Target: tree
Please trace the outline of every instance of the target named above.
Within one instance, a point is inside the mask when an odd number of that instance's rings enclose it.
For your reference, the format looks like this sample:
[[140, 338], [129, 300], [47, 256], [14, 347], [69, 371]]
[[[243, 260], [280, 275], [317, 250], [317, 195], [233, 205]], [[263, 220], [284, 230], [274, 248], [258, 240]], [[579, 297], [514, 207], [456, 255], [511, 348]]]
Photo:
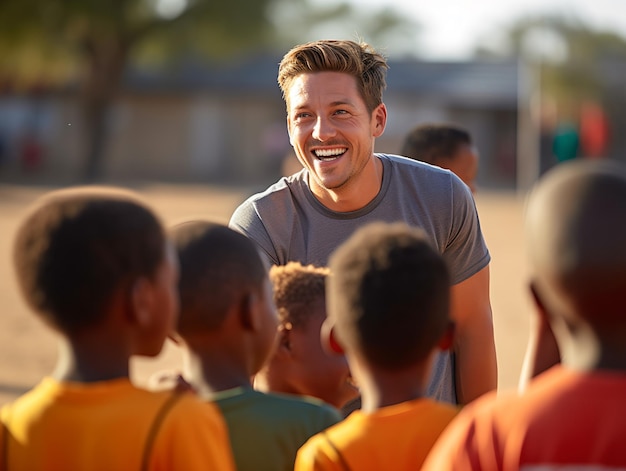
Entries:
[[271, 32], [270, 43], [283, 50], [296, 44], [321, 38], [363, 40], [391, 55], [417, 55], [416, 45], [420, 27], [416, 22], [389, 7], [371, 8], [366, 9], [347, 2], [317, 5], [313, 7], [308, 0], [277, 0], [270, 5], [270, 18], [274, 26]]
[[81, 84], [81, 107], [86, 130], [85, 177], [93, 180], [100, 175], [107, 133], [106, 124], [107, 112], [118, 91], [124, 70], [132, 54], [149, 38], [158, 36], [162, 40], [169, 35], [189, 31], [215, 40], [205, 42], [204, 48], [216, 54], [227, 53], [250, 44], [270, 25], [264, 13], [270, 0], [231, 0], [227, 2], [208, 0], [62, 0], [6, 0], [0, 4], [0, 53], [3, 57], [0, 63], [1, 74], [14, 80], [40, 81], [43, 75], [45, 81], [63, 80], [76, 73]]
[[626, 37], [612, 31], [594, 29], [574, 17], [549, 15], [519, 18], [505, 31], [502, 40], [478, 47], [475, 55], [484, 58], [499, 57], [522, 58], [535, 72], [538, 90], [533, 103], [534, 123], [540, 132], [541, 167], [545, 169], [554, 164], [553, 154], [560, 157], [555, 147], [558, 141], [574, 145], [570, 140], [575, 134], [576, 140], [576, 150], [568, 153], [594, 157], [610, 155], [623, 161], [626, 150], [626, 136], [622, 131], [626, 126], [623, 110], [626, 105], [623, 76], [626, 72]]
[[285, 48], [315, 37], [328, 36], [322, 33], [336, 27], [348, 35], [354, 31], [346, 31], [346, 24], [358, 25], [360, 30], [353, 33], [372, 40], [402, 36], [416, 29], [414, 25], [390, 10], [360, 12], [347, 4], [325, 7], [314, 7], [306, 0], [4, 0], [0, 5], [0, 76], [24, 83], [60, 84], [76, 77], [81, 88], [80, 101], [86, 138], [84, 177], [90, 180], [97, 179], [101, 174], [107, 134], [107, 113], [119, 90], [128, 61], [151, 60], [162, 64], [181, 55], [196, 57], [206, 56], [225, 57], [247, 49]]
[[605, 88], [602, 74], [602, 64], [611, 61], [626, 61], [626, 38], [614, 32], [597, 30], [589, 27], [575, 17], [552, 16], [531, 16], [518, 19], [504, 32], [504, 41], [496, 42], [500, 49], [495, 49], [490, 45], [479, 46], [476, 50], [476, 56], [484, 58], [495, 57], [522, 57], [541, 70], [540, 85], [542, 90], [560, 103], [585, 99], [602, 100]]

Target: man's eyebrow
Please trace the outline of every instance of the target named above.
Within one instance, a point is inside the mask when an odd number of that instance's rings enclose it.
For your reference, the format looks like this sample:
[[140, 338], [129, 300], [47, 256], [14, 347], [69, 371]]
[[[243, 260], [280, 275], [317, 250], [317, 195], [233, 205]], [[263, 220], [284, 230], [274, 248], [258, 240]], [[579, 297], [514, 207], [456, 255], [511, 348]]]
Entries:
[[[328, 104], [331, 107], [345, 106], [349, 106], [354, 107], [355, 106], [353, 102], [351, 100], [347, 99], [343, 99], [339, 100], [336, 100]], [[292, 107], [294, 111], [311, 108], [310, 107], [307, 103], [298, 103], [300, 104], [296, 104]]]
[[346, 99], [344, 100], [339, 100], [335, 101], [330, 104], [332, 106], [341, 106], [345, 105], [354, 106], [352, 102], [350, 100]]

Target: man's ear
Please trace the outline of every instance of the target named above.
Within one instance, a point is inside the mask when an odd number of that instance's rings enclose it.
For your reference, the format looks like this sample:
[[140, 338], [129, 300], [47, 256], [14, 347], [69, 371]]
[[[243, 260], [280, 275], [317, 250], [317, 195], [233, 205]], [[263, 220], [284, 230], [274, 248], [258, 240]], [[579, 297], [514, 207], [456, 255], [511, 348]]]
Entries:
[[383, 133], [385, 129], [386, 125], [387, 117], [387, 112], [385, 104], [381, 103], [372, 113], [373, 125], [372, 133], [374, 138], [380, 137]]
[[320, 332], [321, 338], [321, 343], [325, 351], [330, 354], [335, 354], [344, 355], [345, 353], [343, 348], [337, 338], [333, 322], [327, 317], [322, 324]]
[[288, 113], [287, 115], [286, 120], [288, 135], [290, 144], [293, 148], [292, 134], [291, 129], [291, 125]]
[[450, 350], [452, 348], [455, 336], [456, 325], [455, 325], [454, 321], [450, 320], [447, 327], [443, 334], [438, 343], [438, 348], [443, 351]]
[[150, 324], [152, 320], [152, 314], [154, 307], [155, 298], [154, 293], [154, 288], [150, 280], [144, 277], [140, 277], [133, 282], [130, 289], [130, 300], [129, 321], [140, 326], [146, 326]]

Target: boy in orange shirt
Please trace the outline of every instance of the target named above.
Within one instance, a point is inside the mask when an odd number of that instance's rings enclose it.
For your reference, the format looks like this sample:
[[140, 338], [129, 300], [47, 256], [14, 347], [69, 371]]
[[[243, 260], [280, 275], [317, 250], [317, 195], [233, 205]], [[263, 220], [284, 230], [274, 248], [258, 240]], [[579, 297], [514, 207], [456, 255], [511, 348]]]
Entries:
[[153, 393], [134, 387], [129, 380], [129, 360], [132, 355], [155, 356], [160, 352], [166, 336], [172, 331], [178, 310], [176, 287], [178, 264], [159, 220], [133, 193], [107, 188], [89, 187], [55, 191], [42, 198], [21, 224], [15, 240], [14, 259], [18, 283], [27, 303], [59, 336], [59, 354], [56, 369], [33, 389], [0, 410], [0, 463], [10, 470], [95, 470], [234, 469], [226, 428], [217, 407], [201, 402], [192, 394]]
[[323, 329], [325, 337], [332, 348], [345, 351], [352, 373], [361, 389], [362, 407], [338, 424], [312, 438], [298, 451], [295, 471], [322, 470], [370, 470], [391, 469], [398, 471], [419, 469], [428, 451], [443, 429], [457, 413], [457, 408], [425, 397], [432, 362], [438, 348], [448, 348], [452, 341], [453, 325], [449, 317], [450, 279], [444, 259], [431, 245], [424, 232], [403, 223], [373, 223], [358, 230], [332, 254], [329, 265], [331, 273], [327, 283], [328, 318]]
[[554, 336], [559, 348], [546, 348], [548, 341], [535, 353], [534, 364], [547, 366], [558, 361], [561, 352], [561, 363], [551, 367], [531, 380], [523, 394], [487, 395], [466, 407], [439, 439], [423, 468], [428, 471], [467, 470], [511, 471], [524, 470], [626, 470], [626, 400], [626, 312], [625, 308], [626, 276], [626, 169], [622, 163], [574, 161], [563, 163], [546, 173], [532, 193], [527, 206], [525, 226], [531, 271], [531, 289], [540, 319], [539, 338]]

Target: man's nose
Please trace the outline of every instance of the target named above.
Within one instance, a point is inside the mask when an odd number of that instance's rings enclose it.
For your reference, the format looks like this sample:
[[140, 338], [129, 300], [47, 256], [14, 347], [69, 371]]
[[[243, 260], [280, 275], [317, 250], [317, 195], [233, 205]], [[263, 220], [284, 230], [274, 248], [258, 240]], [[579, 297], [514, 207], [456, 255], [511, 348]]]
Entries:
[[313, 131], [313, 136], [317, 141], [323, 142], [334, 136], [336, 132], [335, 129], [330, 120], [320, 116], [317, 119]]

